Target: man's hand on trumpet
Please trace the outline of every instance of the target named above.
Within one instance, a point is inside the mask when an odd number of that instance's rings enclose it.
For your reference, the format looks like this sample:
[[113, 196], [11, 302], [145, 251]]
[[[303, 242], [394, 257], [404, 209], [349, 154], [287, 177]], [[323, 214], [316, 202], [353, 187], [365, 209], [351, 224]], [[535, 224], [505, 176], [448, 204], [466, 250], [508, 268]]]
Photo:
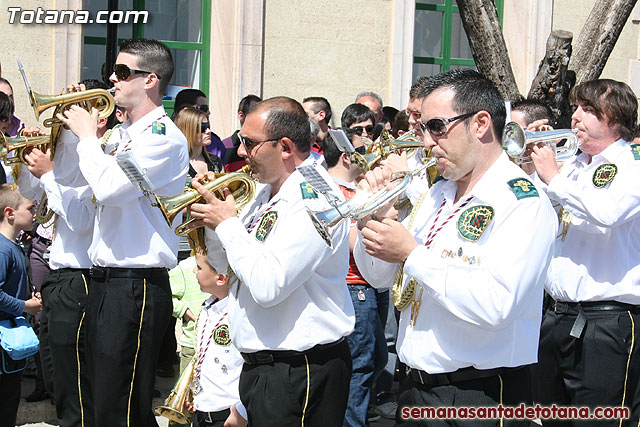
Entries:
[[199, 182], [205, 176], [210, 180], [214, 180], [216, 175], [209, 171], [206, 175], [196, 175], [192, 181], [192, 186], [202, 197], [205, 203], [194, 203], [188, 208], [189, 213], [196, 221], [190, 224], [189, 228], [192, 229], [205, 226], [215, 229], [220, 223], [229, 218], [236, 217], [237, 213], [235, 205], [235, 200], [229, 189], [225, 187], [224, 190], [225, 200], [220, 200]]
[[[528, 125], [525, 130], [528, 132], [539, 132], [544, 131], [553, 130], [553, 127], [548, 124], [550, 122], [546, 119], [541, 119], [533, 122]], [[531, 176], [535, 171], [535, 165], [532, 163], [525, 163], [520, 165], [524, 172]], [[529, 144], [522, 155], [526, 157], [530, 156], [533, 151], [533, 144]], [[545, 146], [543, 143], [539, 143], [538, 146], [539, 147]]]
[[70, 107], [61, 113], [57, 113], [56, 117], [63, 122], [65, 126], [73, 132], [79, 139], [81, 141], [87, 137], [96, 136], [98, 127], [97, 124], [99, 111], [92, 106], [91, 113], [77, 105], [71, 105]]
[[[358, 224], [363, 237], [362, 241], [368, 254], [388, 262], [397, 263], [404, 261], [418, 244], [406, 228], [392, 217], [397, 218], [397, 213], [393, 207], [393, 200], [376, 212], [375, 218], [369, 217], [362, 220]], [[391, 168], [385, 167], [383, 168], [376, 168], [366, 173], [365, 178], [358, 185], [360, 191], [366, 191], [372, 193], [385, 189], [390, 189]]]
[[539, 178], [546, 184], [548, 185], [553, 178], [559, 174], [560, 170], [559, 162], [556, 161], [555, 152], [548, 146], [539, 147], [535, 146], [531, 155], [532, 160]]
[[53, 162], [51, 159], [51, 155], [50, 148], [47, 144], [47, 148], [45, 152], [42, 152], [39, 148], [33, 147], [24, 157], [27, 162], [27, 168], [31, 173], [35, 177], [39, 179], [46, 173], [53, 169]]

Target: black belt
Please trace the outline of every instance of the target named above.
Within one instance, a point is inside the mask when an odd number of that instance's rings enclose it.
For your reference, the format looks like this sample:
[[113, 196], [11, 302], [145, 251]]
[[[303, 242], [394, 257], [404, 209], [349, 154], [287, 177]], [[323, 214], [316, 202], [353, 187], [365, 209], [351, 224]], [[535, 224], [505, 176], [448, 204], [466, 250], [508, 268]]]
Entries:
[[227, 409], [219, 411], [211, 412], [196, 411], [196, 418], [199, 423], [205, 422], [211, 424], [217, 421], [225, 421], [229, 417], [230, 413], [230, 409]]
[[111, 278], [146, 279], [152, 279], [161, 278], [168, 275], [168, 272], [166, 268], [125, 268], [103, 267], [97, 267], [95, 266], [90, 268], [90, 274], [91, 278], [99, 280], [107, 280]]
[[467, 381], [487, 378], [506, 374], [522, 368], [522, 366], [519, 367], [509, 368], [504, 367], [491, 369], [481, 370], [471, 367], [459, 369], [453, 372], [436, 374], [430, 374], [421, 370], [411, 368], [410, 373], [411, 378], [416, 382], [423, 385], [447, 385]]
[[79, 273], [88, 277], [90, 273], [90, 269], [86, 268], [61, 268], [59, 269], [54, 269], [50, 270], [50, 276], [54, 278], [58, 278], [77, 274]]
[[254, 365], [269, 364], [274, 362], [291, 360], [293, 358], [300, 357], [331, 348], [336, 346], [344, 341], [344, 337], [343, 337], [336, 341], [331, 343], [317, 345], [305, 351], [281, 350], [265, 350], [252, 353], [240, 353], [246, 364]]
[[575, 338], [579, 338], [584, 330], [587, 320], [584, 312], [603, 312], [610, 311], [615, 312], [636, 311], [640, 310], [640, 306], [613, 301], [583, 302], [567, 302], [557, 301], [548, 295], [544, 305], [550, 310], [558, 314], [576, 315], [576, 319], [569, 334]]

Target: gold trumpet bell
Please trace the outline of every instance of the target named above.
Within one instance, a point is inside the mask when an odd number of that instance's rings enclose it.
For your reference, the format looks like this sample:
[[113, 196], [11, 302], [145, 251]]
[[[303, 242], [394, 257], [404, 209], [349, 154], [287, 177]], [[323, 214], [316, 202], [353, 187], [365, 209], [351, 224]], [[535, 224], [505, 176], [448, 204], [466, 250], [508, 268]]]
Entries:
[[181, 424], [190, 424], [193, 415], [184, 407], [185, 402], [192, 402], [192, 393], [190, 387], [193, 377], [196, 357], [193, 357], [179, 378], [163, 405], [158, 406], [154, 408], [157, 414], [165, 417], [174, 422]]
[[[199, 181], [203, 186], [217, 198], [221, 200], [225, 200], [224, 187], [229, 188], [235, 200], [236, 205], [236, 209], [240, 210], [245, 205], [252, 199], [255, 193], [255, 181], [247, 174], [240, 172], [234, 172], [223, 174], [216, 174], [214, 180], [210, 180], [204, 177]], [[155, 195], [156, 202], [169, 226], [171, 227], [176, 216], [183, 210], [192, 204], [202, 202], [202, 196], [195, 190], [190, 188], [185, 192], [177, 195], [164, 197]], [[176, 228], [175, 233], [180, 236], [186, 235], [190, 231], [187, 226], [195, 220], [189, 219], [181, 224]]]
[[42, 124], [46, 127], [62, 126], [62, 122], [56, 117], [56, 113], [65, 111], [72, 105], [77, 104], [88, 111], [93, 107], [99, 110], [99, 114], [98, 119], [108, 118], [115, 109], [115, 102], [112, 96], [107, 90], [101, 89], [93, 89], [89, 90], [57, 95], [45, 95], [39, 94], [33, 91], [29, 91], [29, 98], [37, 120], [38, 120], [42, 112], [53, 106], [57, 106], [51, 118], [45, 120]]

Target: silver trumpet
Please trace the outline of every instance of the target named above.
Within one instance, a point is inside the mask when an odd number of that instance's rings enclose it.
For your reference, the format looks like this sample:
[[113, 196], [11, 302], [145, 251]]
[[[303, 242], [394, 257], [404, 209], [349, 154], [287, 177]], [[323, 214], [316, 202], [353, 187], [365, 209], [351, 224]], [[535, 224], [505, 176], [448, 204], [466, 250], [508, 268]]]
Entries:
[[349, 219], [357, 221], [372, 215], [384, 206], [401, 194], [405, 190], [412, 180], [414, 176], [418, 175], [426, 169], [436, 164], [437, 159], [433, 157], [424, 160], [422, 165], [412, 171], [400, 171], [393, 174], [390, 182], [395, 184], [393, 188], [381, 190], [372, 194], [368, 192], [358, 191], [355, 196], [345, 202], [339, 203], [329, 200], [333, 207], [324, 211], [312, 211], [307, 208], [308, 213], [316, 229], [329, 247], [332, 247], [332, 237], [336, 229], [344, 220]]
[[[534, 145], [541, 142], [553, 149], [555, 153], [556, 160], [560, 161], [569, 159], [576, 153], [579, 147], [579, 141], [577, 136], [573, 130], [568, 129], [564, 129], [536, 132], [531, 132], [525, 131], [517, 122], [510, 122], [505, 125], [502, 140], [502, 147], [517, 165], [532, 163], [530, 154], [525, 154], [527, 146]], [[567, 140], [564, 145], [558, 147], [557, 143], [563, 139]]]

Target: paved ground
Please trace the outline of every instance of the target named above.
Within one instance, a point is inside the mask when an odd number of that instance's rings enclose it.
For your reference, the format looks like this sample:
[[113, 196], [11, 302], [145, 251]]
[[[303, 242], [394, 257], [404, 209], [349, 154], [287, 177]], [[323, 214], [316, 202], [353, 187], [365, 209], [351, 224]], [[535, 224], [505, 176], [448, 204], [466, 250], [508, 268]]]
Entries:
[[[33, 391], [35, 382], [33, 378], [24, 377], [22, 387], [22, 398], [18, 412], [17, 425], [27, 427], [49, 427], [58, 426], [55, 411], [55, 407], [47, 400], [40, 402], [29, 403], [24, 401], [24, 397]], [[154, 399], [154, 406], [162, 404], [168, 395], [176, 380], [175, 378], [165, 378], [157, 377], [157, 381], [156, 388], [162, 393], [162, 398]], [[393, 421], [382, 418], [378, 421], [371, 423], [371, 427], [389, 427], [394, 425]], [[166, 418], [158, 416], [156, 418], [160, 427], [168, 427], [168, 421]]]

